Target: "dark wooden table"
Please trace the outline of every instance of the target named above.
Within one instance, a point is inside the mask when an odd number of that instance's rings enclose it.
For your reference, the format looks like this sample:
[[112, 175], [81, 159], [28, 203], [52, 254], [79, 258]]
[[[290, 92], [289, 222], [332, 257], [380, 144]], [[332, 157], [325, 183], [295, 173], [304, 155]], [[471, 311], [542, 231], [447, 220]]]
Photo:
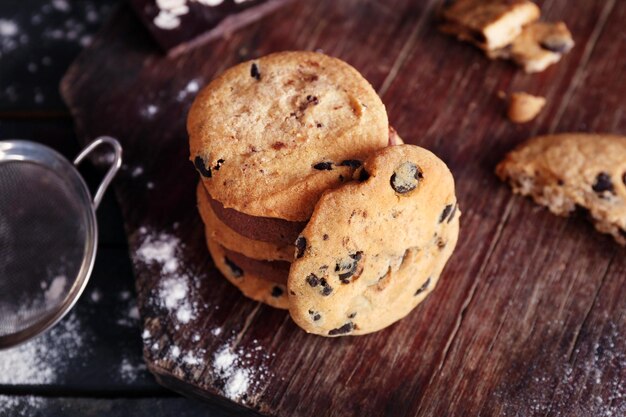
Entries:
[[[133, 309], [136, 303], [133, 275], [120, 212], [113, 193], [109, 191], [98, 210], [99, 236], [99, 249], [93, 274], [85, 293], [71, 314], [52, 332], [24, 346], [0, 353], [0, 416], [172, 416], [224, 416], [228, 414], [209, 405], [184, 398], [159, 386], [143, 364], [139, 321]], [[50, 146], [72, 159], [79, 150], [72, 120], [59, 94], [59, 82], [67, 67], [114, 9], [117, 0], [65, 1], [33, 0], [25, 1], [3, 0], [0, 4], [0, 28], [16, 34], [4, 37], [0, 35], [0, 139], [17, 138], [34, 140]], [[81, 170], [92, 187], [98, 183], [100, 174], [86, 164]]]
[[[573, 30], [577, 45], [566, 60], [541, 75], [526, 76], [505, 62], [491, 63], [473, 49], [436, 34], [432, 18], [438, 1], [362, 1], [368, 5], [343, 28], [340, 12], [310, 23], [303, 17], [334, 10], [330, 1], [311, 2], [293, 9], [302, 32], [289, 31], [289, 23], [268, 21], [236, 35], [222, 45], [230, 65], [241, 45], [249, 45], [252, 53], [266, 53], [277, 46], [311, 48], [326, 42], [326, 52], [346, 58], [364, 72], [386, 102], [392, 123], [412, 142], [424, 143], [448, 161], [457, 178], [463, 211], [463, 237], [453, 262], [419, 317], [434, 317], [417, 342], [425, 366], [413, 376], [421, 385], [409, 391], [398, 387], [381, 415], [459, 416], [467, 415], [623, 417], [626, 413], [626, 300], [624, 250], [579, 219], [558, 219], [524, 199], [512, 196], [493, 176], [493, 165], [515, 144], [534, 134], [557, 131], [626, 131], [624, 23], [626, 7], [617, 0], [579, 2], [574, 8], [569, 2], [553, 0], [538, 1], [549, 20], [564, 19]], [[69, 332], [71, 339], [54, 332], [17, 353], [0, 353], [0, 416], [9, 415], [227, 415], [228, 411], [179, 397], [159, 387], [142, 366], [139, 322], [133, 312], [133, 278], [120, 210], [110, 193], [99, 211], [100, 249], [93, 279], [74, 313], [58, 327]], [[0, 46], [0, 137], [21, 137], [42, 141], [72, 157], [78, 150], [72, 122], [57, 93], [58, 81], [71, 60], [108, 12], [103, 9], [116, 2], [66, 2], [4, 1], [0, 5], [0, 18], [15, 21], [21, 30], [11, 38], [27, 34], [23, 47], [9, 43]], [[502, 103], [496, 94], [498, 89], [546, 94], [549, 104], [535, 122], [515, 127], [502, 118]], [[345, 36], [368, 12], [387, 16], [394, 26]], [[367, 34], [381, 32], [389, 36], [385, 49]], [[97, 183], [98, 173], [85, 169], [90, 183]], [[445, 300], [446, 314], [436, 314], [439, 300]], [[377, 47], [362, 53], [357, 48], [371, 43]], [[267, 31], [269, 38], [256, 37], [266, 24]], [[435, 45], [437, 54], [417, 47]], [[313, 407], [323, 408], [334, 400], [330, 398]], [[300, 401], [286, 395], [284, 403]], [[308, 383], [325, 383], [313, 376]], [[345, 0], [347, 10], [357, 2]], [[412, 327], [408, 319], [398, 326]]]

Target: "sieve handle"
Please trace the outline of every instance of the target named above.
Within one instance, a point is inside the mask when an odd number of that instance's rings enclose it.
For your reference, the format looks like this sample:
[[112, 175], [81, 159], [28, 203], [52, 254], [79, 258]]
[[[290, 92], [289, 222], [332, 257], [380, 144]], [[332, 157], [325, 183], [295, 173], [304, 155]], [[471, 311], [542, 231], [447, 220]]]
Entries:
[[98, 188], [93, 200], [94, 209], [97, 209], [106, 190], [120, 168], [122, 163], [122, 148], [119, 142], [114, 138], [106, 136], [103, 136], [96, 139], [86, 146], [74, 160], [74, 165], [78, 166], [83, 160], [87, 156], [96, 148], [104, 144], [108, 145], [113, 148], [114, 156], [109, 169]]

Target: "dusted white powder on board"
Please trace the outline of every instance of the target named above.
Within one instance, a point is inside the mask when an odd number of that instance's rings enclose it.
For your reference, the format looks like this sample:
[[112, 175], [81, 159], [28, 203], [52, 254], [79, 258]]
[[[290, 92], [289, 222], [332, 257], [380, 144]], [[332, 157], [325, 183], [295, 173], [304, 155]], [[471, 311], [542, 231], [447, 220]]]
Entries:
[[193, 286], [193, 278], [181, 270], [181, 264], [177, 256], [177, 251], [183, 246], [178, 238], [166, 233], [151, 234], [144, 228], [139, 229], [141, 243], [136, 255], [140, 261], [148, 265], [156, 264], [161, 267], [162, 280], [158, 283], [157, 296], [153, 301], [158, 305], [168, 310], [173, 318], [179, 323], [186, 324], [195, 319], [196, 315], [196, 306], [191, 300], [191, 290]]
[[[258, 387], [260, 381], [265, 380], [269, 373], [265, 366], [251, 366], [253, 354], [256, 350], [246, 352], [242, 347], [236, 351], [228, 344], [224, 344], [214, 355], [211, 365], [214, 372], [218, 378], [224, 381], [223, 391], [225, 396], [233, 400], [239, 400], [253, 388]], [[267, 359], [270, 355], [263, 355], [261, 359]]]
[[140, 260], [147, 264], [151, 264], [156, 263], [161, 264], [164, 273], [175, 273], [179, 266], [178, 260], [175, 256], [176, 248], [181, 244], [178, 238], [162, 233], [155, 237], [146, 236], [137, 252], [137, 254]]

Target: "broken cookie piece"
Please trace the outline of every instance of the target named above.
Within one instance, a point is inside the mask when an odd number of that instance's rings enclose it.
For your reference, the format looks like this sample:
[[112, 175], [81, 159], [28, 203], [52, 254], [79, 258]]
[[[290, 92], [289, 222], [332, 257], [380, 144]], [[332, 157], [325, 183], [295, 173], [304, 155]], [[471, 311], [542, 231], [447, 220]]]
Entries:
[[540, 10], [538, 6], [529, 0], [457, 0], [445, 6], [441, 13], [445, 23], [439, 27], [442, 32], [454, 35], [461, 40], [470, 42], [484, 50], [490, 51], [502, 48], [512, 43], [522, 31], [523, 26], [535, 21], [540, 17]]
[[516, 92], [511, 95], [508, 108], [507, 115], [510, 120], [515, 123], [525, 123], [534, 119], [546, 104], [546, 100], [544, 97], [534, 96], [524, 92]]
[[581, 210], [586, 212], [598, 231], [612, 235], [619, 244], [626, 245], [626, 137], [607, 134], [564, 133], [533, 138], [508, 154], [496, 169], [497, 176], [511, 185], [515, 193], [532, 197], [537, 203], [547, 207], [556, 215], [566, 216]]
[[501, 49], [488, 52], [488, 56], [493, 59], [497, 58], [510, 59], [514, 61], [528, 73], [534, 73], [543, 71], [549, 66], [559, 61], [563, 55], [567, 53], [573, 48], [574, 44], [571, 34], [564, 22], [551, 23], [541, 22], [536, 22], [525, 27], [520, 35], [509, 45]]

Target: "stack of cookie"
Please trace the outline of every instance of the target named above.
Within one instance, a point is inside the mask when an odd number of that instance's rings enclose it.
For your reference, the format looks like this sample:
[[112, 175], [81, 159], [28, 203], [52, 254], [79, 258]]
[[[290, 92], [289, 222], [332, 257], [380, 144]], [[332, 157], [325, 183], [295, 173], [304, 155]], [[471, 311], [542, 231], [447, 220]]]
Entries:
[[440, 27], [442, 32], [454, 35], [461, 40], [470, 42], [485, 51], [486, 55], [492, 59], [512, 59], [528, 73], [541, 72], [550, 65], [559, 61], [574, 45], [571, 34], [563, 22], [552, 23], [538, 22], [541, 12], [538, 6], [530, 0], [454, 0], [446, 3], [442, 11], [444, 22]]
[[197, 97], [188, 116], [191, 158], [201, 178], [197, 191], [198, 207], [206, 228], [207, 245], [221, 273], [248, 297], [279, 308], [288, 308], [296, 323], [309, 332], [329, 336], [370, 333], [388, 325], [407, 314], [432, 289], [456, 243], [458, 224], [453, 178], [445, 164], [427, 150], [404, 144], [389, 127], [384, 105], [368, 82], [352, 67], [337, 59], [311, 52], [283, 52], [232, 67], [208, 85]]

